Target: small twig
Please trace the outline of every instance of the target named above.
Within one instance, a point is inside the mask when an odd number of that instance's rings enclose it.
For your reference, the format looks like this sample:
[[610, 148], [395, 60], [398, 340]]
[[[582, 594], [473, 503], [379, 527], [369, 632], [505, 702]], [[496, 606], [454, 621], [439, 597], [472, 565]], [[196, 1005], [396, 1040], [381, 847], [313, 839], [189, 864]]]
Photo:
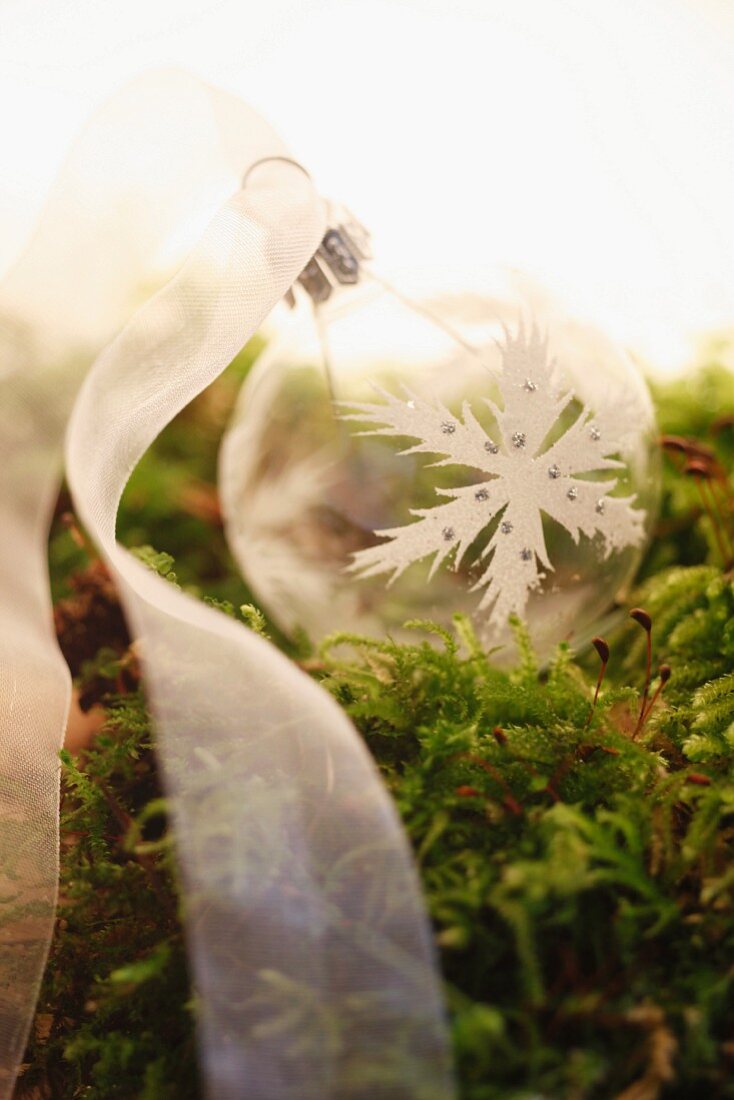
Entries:
[[644, 689], [637, 723], [632, 735], [633, 740], [636, 737], [642, 727], [649, 694], [652, 672], [652, 620], [648, 612], [641, 608], [633, 608], [630, 612], [630, 617], [642, 627], [646, 634], [646, 671]]
[[[674, 458], [680, 472], [695, 479], [703, 507], [711, 522], [717, 543], [725, 568], [729, 568], [734, 554], [734, 497], [726, 470], [721, 465], [714, 449], [698, 441], [671, 435], [661, 437], [661, 446]], [[711, 427], [714, 434], [729, 423], [732, 418], [722, 418]]]
[[523, 807], [515, 798], [506, 780], [499, 770], [489, 762], [472, 753], [459, 753], [453, 759], [464, 760], [481, 768], [499, 784], [504, 793], [503, 806], [516, 816], [521, 816], [523, 812]]
[[669, 665], [664, 664], [659, 667], [659, 683], [651, 701], [644, 714], [640, 728], [641, 730], [646, 723], [651, 713], [672, 675], [672, 671]]
[[606, 640], [600, 637], [596, 637], [592, 639], [592, 644], [596, 650], [601, 662], [600, 670], [599, 671], [592, 705], [585, 725], [584, 730], [588, 730], [593, 718], [596, 708], [600, 691], [606, 672], [610, 655], [610, 649]]
[[59, 522], [68, 532], [73, 541], [78, 548], [85, 552], [90, 561], [96, 561], [99, 555], [96, 548], [79, 526], [78, 522], [75, 516], [72, 512], [66, 511], [59, 518]]
[[[524, 770], [534, 780], [539, 778], [539, 773], [532, 763], [517, 752], [513, 752], [511, 758], [512, 762], [521, 765]], [[509, 749], [510, 743], [506, 733], [501, 727], [497, 726], [491, 731], [493, 736], [497, 742], [502, 748]]]
[[684, 473], [694, 479], [705, 511], [710, 521], [716, 541], [724, 566], [728, 568], [732, 554], [731, 548], [727, 548], [724, 541], [725, 522], [719, 511], [718, 501], [711, 485], [714, 474], [712, 466], [709, 462], [699, 458], [694, 458], [685, 465]]

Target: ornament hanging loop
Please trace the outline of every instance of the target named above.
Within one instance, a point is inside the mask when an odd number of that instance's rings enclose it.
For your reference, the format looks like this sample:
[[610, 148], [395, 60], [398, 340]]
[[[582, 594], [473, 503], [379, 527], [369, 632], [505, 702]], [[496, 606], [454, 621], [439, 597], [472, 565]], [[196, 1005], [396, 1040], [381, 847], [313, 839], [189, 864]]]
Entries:
[[244, 190], [247, 186], [248, 182], [257, 170], [263, 166], [274, 162], [289, 164], [297, 168], [305, 174], [310, 181], [311, 177], [310, 174], [300, 162], [286, 155], [270, 155], [254, 161], [247, 169], [242, 178], [241, 186]]
[[[316, 306], [325, 303], [339, 286], [355, 285], [360, 281], [362, 262], [372, 259], [369, 233], [345, 207], [330, 203], [327, 218], [327, 229], [318, 249], [301, 274], [293, 288], [289, 289], [285, 297], [287, 303], [292, 309], [296, 306], [295, 285], [302, 286]], [[249, 167], [242, 180], [242, 188], [246, 187], [249, 180], [258, 168], [274, 161], [288, 163], [298, 168], [311, 178], [306, 169], [296, 159], [279, 155], [262, 158]]]

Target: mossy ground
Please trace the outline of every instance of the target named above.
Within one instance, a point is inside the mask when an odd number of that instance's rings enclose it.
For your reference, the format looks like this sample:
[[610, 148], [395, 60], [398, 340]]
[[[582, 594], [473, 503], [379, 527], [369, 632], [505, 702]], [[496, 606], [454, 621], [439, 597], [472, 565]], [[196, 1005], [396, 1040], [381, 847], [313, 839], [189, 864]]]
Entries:
[[[466, 1100], [638, 1100], [734, 1097], [734, 599], [733, 578], [724, 571], [711, 524], [701, 512], [696, 486], [667, 463], [660, 525], [631, 604], [643, 605], [653, 618], [654, 665], [670, 664], [672, 676], [644, 728], [635, 732], [646, 662], [644, 629], [621, 616], [598, 706], [590, 718], [599, 662], [594, 651], [576, 658], [561, 646], [550, 668], [540, 671], [527, 644], [517, 668], [502, 672], [481, 652], [466, 621], [429, 642], [430, 624], [416, 624], [413, 645], [345, 639], [314, 652], [303, 639], [288, 650], [338, 699], [362, 732], [397, 802], [416, 852], [446, 979], [462, 1098]], [[64, 514], [69, 504], [62, 498], [49, 549], [58, 627], [85, 705], [102, 704], [106, 716], [103, 731], [83, 758], [64, 757], [61, 898], [57, 930], [18, 1096], [98, 1100], [181, 1100], [198, 1096], [192, 1035], [193, 1021], [172, 855], [136, 662], [108, 584]], [[153, 546], [166, 553], [143, 552], [151, 566], [230, 611], [253, 602], [225, 549], [214, 486], [217, 443], [248, 359], [245, 355], [165, 432], [135, 474], [124, 503], [120, 533], [127, 545]], [[711, 442], [711, 423], [734, 408], [734, 380], [712, 357], [696, 376], [656, 391], [661, 430]], [[734, 467], [734, 438], [725, 426], [715, 440], [727, 469]], [[255, 610], [244, 607], [251, 627], [264, 627]]]

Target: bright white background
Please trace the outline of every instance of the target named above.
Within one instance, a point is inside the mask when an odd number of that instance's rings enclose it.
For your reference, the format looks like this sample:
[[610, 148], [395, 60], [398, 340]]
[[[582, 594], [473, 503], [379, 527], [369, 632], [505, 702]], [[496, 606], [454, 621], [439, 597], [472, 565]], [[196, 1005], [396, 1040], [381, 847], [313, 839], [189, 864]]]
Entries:
[[489, 263], [509, 263], [543, 279], [580, 313], [591, 315], [663, 370], [683, 365], [703, 333], [734, 325], [734, 2], [725, 0], [212, 0], [0, 0], [0, 268], [19, 251], [69, 142], [96, 104], [139, 71], [162, 65], [179, 64], [245, 97], [270, 117], [314, 174], [324, 193], [344, 201], [370, 226], [387, 269], [445, 262], [465, 276]]

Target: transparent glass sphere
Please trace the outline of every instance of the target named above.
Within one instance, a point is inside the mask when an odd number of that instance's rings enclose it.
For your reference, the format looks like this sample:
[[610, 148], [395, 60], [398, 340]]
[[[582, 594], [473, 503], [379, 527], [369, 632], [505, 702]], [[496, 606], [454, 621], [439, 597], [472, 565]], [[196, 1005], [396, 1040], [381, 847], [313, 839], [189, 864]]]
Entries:
[[636, 571], [654, 520], [659, 483], [653, 407], [645, 383], [628, 356], [596, 330], [509, 291], [496, 294], [447, 293], [410, 301], [368, 276], [358, 287], [340, 289], [324, 306], [302, 302], [261, 355], [246, 382], [220, 454], [220, 490], [228, 538], [239, 565], [261, 604], [287, 633], [303, 628], [314, 640], [338, 630], [401, 638], [407, 620], [427, 619], [447, 627], [458, 611], [468, 616], [486, 648], [509, 644], [511, 614], [526, 620], [538, 652], [545, 654], [562, 639], [580, 645], [594, 634]]

